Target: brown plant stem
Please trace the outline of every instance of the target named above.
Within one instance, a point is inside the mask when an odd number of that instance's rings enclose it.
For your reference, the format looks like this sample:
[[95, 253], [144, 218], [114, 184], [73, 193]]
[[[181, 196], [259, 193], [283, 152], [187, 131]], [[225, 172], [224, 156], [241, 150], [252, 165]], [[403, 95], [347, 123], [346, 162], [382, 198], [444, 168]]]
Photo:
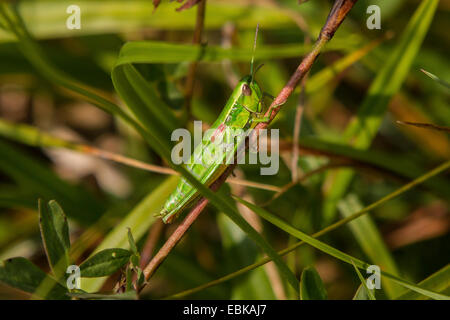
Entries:
[[165, 225], [164, 224], [161, 220], [157, 220], [152, 226], [149, 232], [145, 243], [141, 253], [140, 266], [142, 268], [143, 268], [147, 265], [150, 260], [155, 249], [158, 241], [161, 235]]

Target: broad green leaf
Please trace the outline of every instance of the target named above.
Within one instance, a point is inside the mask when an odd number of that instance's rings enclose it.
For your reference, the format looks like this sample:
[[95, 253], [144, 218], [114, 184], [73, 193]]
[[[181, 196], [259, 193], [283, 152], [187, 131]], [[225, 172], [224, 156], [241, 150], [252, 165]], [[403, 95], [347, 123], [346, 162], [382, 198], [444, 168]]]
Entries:
[[[434, 292], [446, 293], [448, 294], [450, 287], [450, 263], [444, 267], [431, 275], [419, 283], [420, 286], [426, 289], [436, 291]], [[408, 291], [395, 299], [402, 300], [419, 300], [425, 299], [429, 298], [425, 295], [420, 294], [412, 290]]]
[[[235, 199], [245, 205], [264, 219], [278, 227], [293, 236], [305, 242], [319, 250], [351, 265], [354, 264], [359, 268], [366, 269], [370, 266], [368, 263], [351, 256], [304, 233], [296, 229], [285, 222], [278, 217], [261, 208], [258, 207], [242, 199], [235, 197]], [[382, 275], [399, 284], [414, 291], [424, 294], [433, 299], [444, 300], [450, 299], [448, 296], [431, 291], [401, 279], [387, 272], [381, 272]]]
[[310, 266], [305, 268], [302, 273], [300, 281], [300, 300], [327, 300], [327, 293], [323, 283], [318, 273], [314, 267]]
[[[21, 257], [17, 257], [0, 262], [0, 282], [29, 293], [34, 294], [40, 298], [45, 299], [70, 299], [66, 294], [68, 290], [65, 288], [49, 276], [27, 259]], [[44, 280], [49, 281], [52, 285], [52, 289], [44, 296], [40, 296], [38, 288]]]
[[69, 253], [70, 246], [69, 229], [67, 219], [62, 209], [56, 201], [50, 201], [48, 205], [41, 200], [39, 200], [40, 231], [49, 264], [55, 276], [59, 279], [64, 276], [65, 271], [70, 264]]
[[106, 249], [97, 253], [83, 262], [80, 266], [81, 276], [90, 278], [93, 277], [102, 277], [111, 275], [118, 270], [128, 262], [130, 257], [132, 253], [128, 250], [123, 249], [119, 248], [114, 248], [112, 249]]
[[354, 263], [352, 260], [352, 264], [357, 274], [360, 281], [361, 281], [361, 285], [362, 285], [365, 291], [365, 293], [369, 298], [371, 300], [376, 300], [374, 295], [372, 291], [368, 288], [366, 281], [362, 275], [358, 268]]

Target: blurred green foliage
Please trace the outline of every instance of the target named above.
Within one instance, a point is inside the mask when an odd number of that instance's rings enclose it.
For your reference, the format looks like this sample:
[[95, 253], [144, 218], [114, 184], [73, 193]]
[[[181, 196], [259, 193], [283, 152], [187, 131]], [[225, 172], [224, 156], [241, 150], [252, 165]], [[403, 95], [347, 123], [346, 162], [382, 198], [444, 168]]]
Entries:
[[[157, 225], [155, 216], [179, 179], [112, 163], [85, 154], [78, 159], [60, 140], [44, 139], [44, 133], [81, 142], [160, 166], [167, 165], [164, 154], [171, 147], [170, 132], [180, 126], [192, 129], [192, 118], [212, 123], [223, 107], [236, 79], [248, 73], [255, 25], [261, 24], [255, 59], [264, 65], [256, 77], [263, 90], [276, 96], [312, 44], [331, 9], [331, 1], [313, 0], [299, 5], [297, 0], [255, 2], [207, 0], [203, 46], [191, 45], [197, 7], [177, 13], [178, 4], [165, 1], [153, 12], [152, 0], [117, 1], [103, 0], [77, 1], [81, 9], [81, 29], [66, 29], [67, 9], [72, 1], [58, 0], [16, 1], [13, 6], [34, 38], [18, 38], [4, 28], [0, 33], [0, 261], [22, 255], [0, 267], [0, 298], [11, 299], [23, 297], [15, 288], [47, 298], [63, 298], [65, 289], [49, 275], [60, 276], [54, 256], [48, 265], [39, 237], [38, 199], [55, 199], [67, 215], [71, 238], [70, 255], [64, 240], [52, 251], [59, 257], [67, 255], [77, 264], [105, 253], [108, 268], [81, 282], [85, 292], [112, 291], [118, 276], [106, 277], [128, 262], [130, 255], [127, 228], [131, 230], [141, 255]], [[250, 238], [266, 241], [278, 251], [294, 244], [294, 236], [311, 234], [371, 204], [450, 158], [450, 140], [447, 132], [398, 124], [396, 120], [450, 126], [449, 90], [439, 82], [450, 82], [448, 63], [450, 8], [444, 1], [380, 0], [381, 30], [369, 30], [366, 26], [368, 0], [359, 0], [315, 63], [305, 84], [305, 108], [301, 122], [299, 175], [312, 175], [287, 190], [263, 209], [287, 225], [282, 231], [230, 199], [230, 192], [260, 206], [275, 195], [273, 191], [248, 187], [238, 190], [231, 184], [225, 185], [213, 199], [223, 207], [208, 206], [141, 293], [141, 298], [153, 299], [165, 297], [215, 280], [261, 260], [265, 255]], [[382, 270], [427, 290], [448, 295], [450, 280], [448, 263], [450, 219], [448, 201], [450, 193], [448, 171], [373, 209], [369, 214], [323, 237], [318, 244], [325, 252], [303, 245], [277, 264], [288, 268], [299, 284], [299, 291], [291, 289], [282, 273], [270, 263], [191, 294], [188, 298], [247, 299], [323, 298], [336, 299], [369, 299], [353, 267], [335, 259], [329, 251], [382, 266]], [[261, 176], [257, 165], [243, 165], [236, 171], [244, 179], [282, 188], [291, 182], [291, 156], [296, 109], [301, 89], [297, 89], [270, 126], [280, 129], [280, 172], [274, 176]], [[376, 292], [376, 298], [424, 299], [426, 295], [383, 280], [382, 290]], [[184, 111], [184, 88], [189, 64], [198, 60], [192, 109]], [[40, 223], [44, 242], [60, 238], [66, 227], [61, 214], [50, 224]], [[243, 227], [242, 214], [261, 235], [243, 232], [228, 215], [232, 212]], [[152, 252], [160, 248], [174, 228], [164, 226]], [[118, 262], [110, 257], [109, 250], [122, 249], [125, 257]], [[20, 282], [14, 272], [27, 274], [30, 282]], [[94, 105], [114, 114], [102, 118]], [[420, 68], [439, 77], [437, 82], [420, 71]]]

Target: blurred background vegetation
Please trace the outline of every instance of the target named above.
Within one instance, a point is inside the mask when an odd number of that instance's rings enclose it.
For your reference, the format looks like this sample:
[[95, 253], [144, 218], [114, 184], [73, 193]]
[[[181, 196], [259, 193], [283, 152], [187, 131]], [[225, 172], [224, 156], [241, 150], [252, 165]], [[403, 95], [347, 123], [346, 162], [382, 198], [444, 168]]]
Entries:
[[[0, 29], [0, 260], [22, 255], [47, 272], [48, 266], [40, 240], [37, 209], [37, 198], [57, 200], [69, 217], [73, 250], [78, 261], [103, 248], [127, 247], [126, 232], [130, 226], [141, 250], [154, 253], [175, 229], [174, 225], [163, 226], [154, 216], [175, 186], [177, 178], [115, 163], [95, 156], [61, 147], [56, 140], [47, 144], [36, 130], [64, 140], [88, 145], [160, 166], [166, 164], [127, 123], [102, 111], [58, 83], [48, 70], [39, 68], [30, 56], [45, 56], [52, 65], [85, 86], [93, 88], [127, 111], [127, 106], [116, 92], [110, 75], [120, 61], [131, 60], [163, 104], [154, 105], [155, 122], [161, 122], [171, 116], [182, 126], [192, 129], [192, 118], [211, 124], [222, 109], [237, 79], [248, 73], [255, 26], [261, 24], [255, 60], [265, 66], [258, 72], [257, 80], [264, 91], [276, 96], [316, 38], [332, 6], [332, 1], [311, 0], [301, 4], [296, 1], [207, 0], [201, 51], [192, 44], [198, 6], [178, 12], [181, 3], [164, 1], [155, 9], [151, 0], [108, 1], [102, 0], [76, 1], [81, 9], [81, 29], [68, 30], [66, 9], [73, 2], [62, 0], [16, 1], [17, 9], [42, 51], [26, 53], [13, 34]], [[450, 79], [449, 57], [450, 1], [359, 0], [314, 65], [306, 81], [303, 96], [296, 90], [270, 127], [280, 129], [280, 172], [274, 176], [261, 176], [257, 165], [241, 165], [235, 173], [238, 178], [281, 188], [293, 180], [292, 152], [299, 101], [304, 108], [299, 141], [298, 176], [315, 172], [264, 207], [304, 233], [311, 234], [368, 205], [450, 158], [449, 131], [415, 127], [396, 123], [402, 121], [450, 126], [449, 90], [420, 71], [427, 70], [445, 81]], [[323, 237], [323, 242], [417, 284], [440, 270], [439, 286], [430, 289], [449, 293], [449, 217], [450, 181], [445, 173], [375, 209], [365, 216]], [[142, 294], [142, 298], [160, 298], [206, 283], [251, 264], [263, 257], [262, 253], [227, 216], [209, 205], [151, 280]], [[296, 297], [271, 263], [187, 297], [193, 298], [234, 299], [287, 299]], [[298, 278], [306, 266], [314, 266], [323, 282], [329, 299], [351, 299], [361, 284], [353, 267], [309, 246], [302, 246], [285, 259]], [[242, 214], [278, 251], [294, 243], [294, 238], [264, 221], [243, 206], [237, 205]], [[261, 206], [274, 196], [273, 190], [227, 184], [219, 191], [226, 195], [230, 192]], [[186, 109], [185, 86], [190, 64], [199, 59], [191, 107]], [[92, 279], [84, 284], [92, 291], [111, 291], [119, 277], [119, 273], [107, 279]], [[381, 9], [381, 30], [368, 30], [366, 7], [376, 3]], [[376, 298], [395, 298], [405, 290], [386, 281]], [[0, 299], [27, 298], [22, 292], [0, 284]], [[141, 48], [123, 44], [144, 41]], [[372, 133], [358, 135], [366, 129]]]

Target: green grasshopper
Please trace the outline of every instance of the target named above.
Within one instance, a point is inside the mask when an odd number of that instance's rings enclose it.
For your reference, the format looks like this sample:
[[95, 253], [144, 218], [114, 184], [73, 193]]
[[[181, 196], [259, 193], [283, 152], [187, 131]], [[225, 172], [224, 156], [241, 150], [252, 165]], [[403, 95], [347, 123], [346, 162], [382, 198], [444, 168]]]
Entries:
[[[222, 175], [229, 165], [230, 155], [233, 157], [237, 151], [239, 144], [235, 146], [231, 153], [224, 154], [222, 161], [217, 161], [211, 164], [198, 163], [195, 159], [196, 155], [202, 154], [202, 151], [211, 146], [216, 140], [223, 139], [227, 130], [247, 130], [253, 128], [257, 123], [268, 121], [268, 117], [263, 117], [263, 99], [264, 95], [254, 78], [256, 72], [259, 68], [253, 73], [253, 67], [254, 57], [252, 57], [250, 74], [243, 77], [233, 91], [224, 108], [215, 122], [204, 136], [201, 143], [195, 148], [194, 152], [191, 156], [187, 169], [203, 184], [208, 187]], [[186, 208], [192, 205], [195, 201], [199, 199], [201, 194], [184, 179], [182, 178], [177, 187], [169, 197], [160, 213], [160, 215], [164, 223], [170, 223]], [[258, 27], [255, 36], [255, 45], [257, 35]], [[225, 138], [229, 143], [229, 138]]]

